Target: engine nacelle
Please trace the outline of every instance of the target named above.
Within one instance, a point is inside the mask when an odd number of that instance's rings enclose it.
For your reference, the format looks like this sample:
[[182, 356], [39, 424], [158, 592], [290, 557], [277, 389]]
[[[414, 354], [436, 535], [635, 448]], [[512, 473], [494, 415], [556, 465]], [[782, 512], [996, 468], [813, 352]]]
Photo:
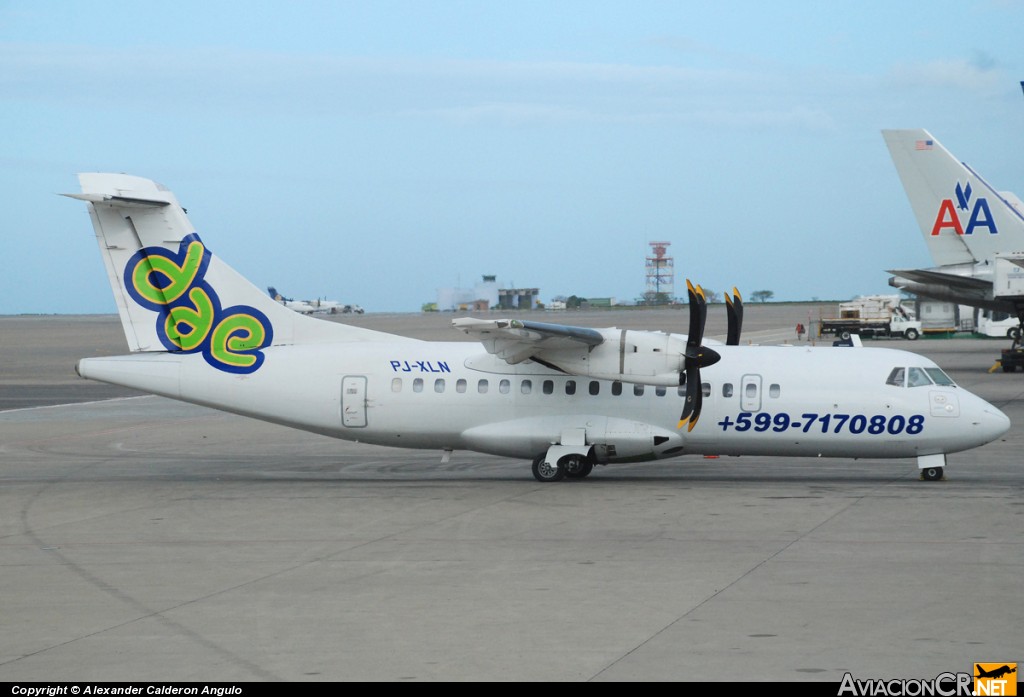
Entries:
[[653, 385], [678, 386], [683, 365], [686, 342], [683, 337], [662, 332], [602, 329], [605, 341], [597, 346], [546, 352], [544, 356], [544, 362], [567, 372], [591, 378]]

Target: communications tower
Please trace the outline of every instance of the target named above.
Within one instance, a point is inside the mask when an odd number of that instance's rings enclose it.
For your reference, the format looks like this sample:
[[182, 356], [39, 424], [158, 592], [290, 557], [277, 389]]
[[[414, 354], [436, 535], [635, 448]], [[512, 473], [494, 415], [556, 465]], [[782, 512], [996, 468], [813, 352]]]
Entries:
[[673, 302], [675, 296], [674, 291], [674, 258], [667, 255], [667, 249], [671, 243], [664, 241], [653, 241], [649, 243], [651, 249], [650, 253], [646, 258], [646, 291], [645, 296], [650, 303]]

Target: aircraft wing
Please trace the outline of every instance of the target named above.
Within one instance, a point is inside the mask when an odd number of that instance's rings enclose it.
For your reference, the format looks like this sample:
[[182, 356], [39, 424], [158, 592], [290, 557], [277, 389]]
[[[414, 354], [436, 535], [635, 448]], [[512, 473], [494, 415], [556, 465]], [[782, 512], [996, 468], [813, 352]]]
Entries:
[[452, 326], [480, 339], [488, 352], [512, 364], [519, 363], [530, 358], [537, 358], [548, 352], [582, 348], [589, 349], [604, 343], [605, 337], [600, 331], [589, 328], [514, 319], [500, 319], [490, 320], [470, 318], [460, 318], [452, 321]]
[[992, 281], [974, 277], [940, 272], [935, 270], [917, 269], [913, 270], [888, 270], [887, 272], [906, 279], [920, 283], [933, 284], [941, 284], [965, 290], [976, 290], [980, 291], [991, 290], [992, 286]]

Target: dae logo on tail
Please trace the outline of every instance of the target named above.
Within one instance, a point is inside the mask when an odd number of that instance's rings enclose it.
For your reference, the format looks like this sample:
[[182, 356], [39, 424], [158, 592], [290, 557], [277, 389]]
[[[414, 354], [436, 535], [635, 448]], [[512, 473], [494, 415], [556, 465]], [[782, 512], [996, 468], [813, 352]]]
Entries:
[[[952, 229], [957, 235], [972, 235], [976, 228], [987, 228], [990, 234], [999, 234], [997, 229], [986, 198], [978, 197], [972, 205], [970, 201], [972, 193], [970, 182], [964, 187], [958, 182], [955, 189], [956, 206], [952, 199], [944, 199], [941, 203], [931, 232], [931, 236], [938, 236], [943, 229]], [[970, 209], [970, 217], [965, 228], [956, 209], [966, 212]]]
[[273, 336], [272, 326], [265, 314], [250, 306], [240, 305], [223, 308], [216, 292], [204, 279], [212, 256], [196, 233], [182, 239], [176, 254], [161, 247], [146, 247], [135, 253], [124, 268], [124, 285], [133, 300], [143, 307], [157, 313], [156, 330], [161, 342], [170, 351], [190, 353], [201, 352], [207, 363], [221, 371], [243, 374], [253, 373], [260, 368], [265, 358], [261, 349], [271, 344]]

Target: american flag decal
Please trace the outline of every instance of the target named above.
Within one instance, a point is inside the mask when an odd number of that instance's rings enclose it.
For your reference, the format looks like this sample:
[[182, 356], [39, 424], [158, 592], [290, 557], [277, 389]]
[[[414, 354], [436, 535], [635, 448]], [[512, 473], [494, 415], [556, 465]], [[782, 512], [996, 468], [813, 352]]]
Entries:
[[933, 140], [917, 140], [915, 143], [915, 150], [921, 151], [924, 150], [931, 150], [933, 147]]

